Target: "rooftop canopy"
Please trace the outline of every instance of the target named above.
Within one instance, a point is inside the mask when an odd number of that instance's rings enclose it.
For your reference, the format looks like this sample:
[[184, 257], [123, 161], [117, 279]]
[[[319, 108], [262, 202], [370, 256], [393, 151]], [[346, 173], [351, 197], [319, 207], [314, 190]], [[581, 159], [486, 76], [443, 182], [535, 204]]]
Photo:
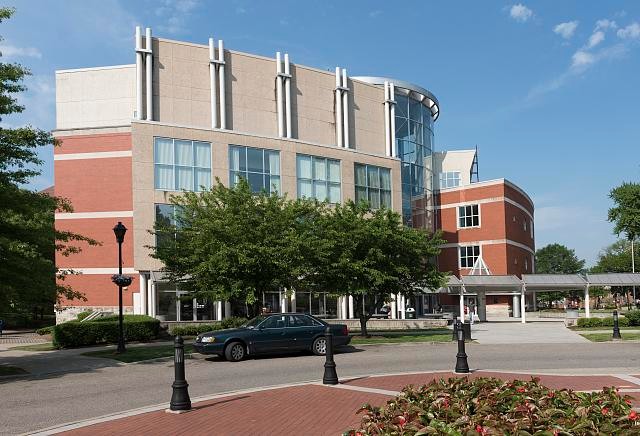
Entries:
[[587, 282], [588, 280], [590, 286], [640, 286], [640, 273], [604, 273], [602, 274], [586, 274]]
[[522, 281], [525, 285], [527, 290], [569, 290], [584, 289], [588, 283], [580, 274], [522, 274]]

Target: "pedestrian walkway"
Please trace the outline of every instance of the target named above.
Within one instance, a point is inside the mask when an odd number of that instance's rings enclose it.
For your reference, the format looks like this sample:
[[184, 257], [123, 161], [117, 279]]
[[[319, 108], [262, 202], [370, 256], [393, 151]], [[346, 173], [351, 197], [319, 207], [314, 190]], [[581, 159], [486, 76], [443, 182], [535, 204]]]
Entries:
[[32, 331], [4, 330], [2, 336], [0, 336], [0, 350], [5, 350], [17, 345], [23, 345], [32, 344], [45, 343], [48, 341], [46, 339]]
[[[51, 428], [35, 434], [96, 435], [129, 434], [178, 435], [184, 434], [233, 435], [259, 434], [264, 435], [337, 435], [360, 424], [360, 417], [355, 413], [363, 403], [381, 405], [395, 396], [408, 384], [421, 385], [434, 379], [458, 376], [450, 372], [432, 372], [377, 375], [358, 377], [343, 380], [337, 386], [327, 386], [317, 383], [307, 383], [249, 390], [192, 399], [193, 410], [183, 414], [166, 413], [168, 403]], [[507, 380], [515, 379], [528, 380], [533, 376], [539, 376], [543, 384], [553, 388], [567, 388], [583, 391], [599, 390], [606, 386], [615, 386], [623, 393], [634, 396], [634, 407], [640, 407], [640, 378], [634, 375], [616, 374], [578, 375], [574, 376], [549, 374], [504, 373], [492, 371], [476, 371], [468, 377], [495, 377]]]
[[472, 338], [481, 344], [523, 344], [578, 343], [584, 343], [589, 342], [586, 338], [582, 337], [579, 333], [566, 328], [563, 322], [532, 322], [524, 324], [517, 322], [485, 322], [483, 323], [477, 323], [472, 326]]

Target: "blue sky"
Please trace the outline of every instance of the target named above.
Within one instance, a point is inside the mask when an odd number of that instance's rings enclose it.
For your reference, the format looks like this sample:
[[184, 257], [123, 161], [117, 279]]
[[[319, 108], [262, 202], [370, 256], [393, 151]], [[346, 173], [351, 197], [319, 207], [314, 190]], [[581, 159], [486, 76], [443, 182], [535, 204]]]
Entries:
[[[26, 1], [4, 2], [17, 8], [15, 17], [1, 26], [3, 60], [18, 61], [30, 67], [35, 75], [28, 80], [29, 92], [22, 98], [28, 109], [21, 115], [2, 120], [8, 126], [30, 123], [49, 130], [55, 127], [55, 102], [54, 71], [58, 69], [134, 63], [133, 36], [135, 24], [152, 27], [155, 36], [205, 43], [211, 35], [225, 40], [225, 48], [273, 56], [276, 51], [288, 52], [294, 62], [332, 70], [337, 66], [346, 67], [350, 75], [382, 75], [414, 82], [434, 92], [441, 104], [441, 116], [436, 124], [436, 147], [440, 150], [479, 147], [480, 179], [508, 178], [530, 194], [536, 205], [536, 243], [538, 248], [555, 241], [575, 249], [578, 255], [592, 265], [601, 249], [616, 239], [606, 218], [609, 190], [625, 181], [640, 180], [640, 110], [640, 1], [585, 2], [581, 1], [545, 2], [307, 1], [104, 0]], [[52, 150], [40, 153], [47, 164], [42, 176], [32, 181], [33, 189], [52, 185]]]

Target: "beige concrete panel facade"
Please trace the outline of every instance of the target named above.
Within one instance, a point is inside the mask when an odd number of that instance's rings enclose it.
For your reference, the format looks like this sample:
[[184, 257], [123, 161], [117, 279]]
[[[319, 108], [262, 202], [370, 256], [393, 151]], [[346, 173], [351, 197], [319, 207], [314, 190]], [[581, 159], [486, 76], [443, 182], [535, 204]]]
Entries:
[[128, 124], [134, 115], [135, 107], [135, 65], [124, 65], [111, 67], [56, 71], [56, 129], [88, 128]]
[[229, 169], [228, 150], [230, 144], [276, 150], [280, 152], [281, 184], [283, 192], [290, 198], [297, 198], [296, 155], [303, 154], [338, 159], [341, 163], [341, 191], [343, 201], [355, 198], [354, 173], [354, 163], [363, 163], [390, 168], [392, 176], [392, 201], [394, 210], [401, 211], [401, 198], [400, 165], [399, 160], [348, 149], [309, 143], [303, 141], [217, 130], [175, 126], [154, 122], [134, 122], [132, 126], [133, 166], [134, 239], [134, 268], [142, 271], [160, 269], [161, 263], [149, 257], [149, 249], [144, 247], [154, 244], [154, 236], [147, 231], [153, 228], [155, 217], [155, 203], [169, 203], [170, 196], [179, 192], [167, 192], [154, 189], [154, 168], [153, 147], [154, 137], [163, 137], [211, 142], [212, 148], [212, 177], [219, 178], [222, 183], [228, 185], [229, 181]]

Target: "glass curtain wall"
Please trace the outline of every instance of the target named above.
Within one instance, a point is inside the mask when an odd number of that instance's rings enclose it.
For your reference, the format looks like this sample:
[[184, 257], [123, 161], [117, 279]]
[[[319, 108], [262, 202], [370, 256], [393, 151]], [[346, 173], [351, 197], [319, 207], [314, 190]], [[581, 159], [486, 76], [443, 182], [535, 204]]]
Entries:
[[425, 106], [419, 101], [401, 93], [397, 93], [395, 97], [396, 103], [395, 116], [397, 153], [401, 160], [402, 200], [402, 213], [404, 225], [433, 230], [433, 213], [428, 209], [433, 205], [432, 189], [433, 191], [432, 157], [434, 137], [433, 132], [433, 120], [430, 109]]

